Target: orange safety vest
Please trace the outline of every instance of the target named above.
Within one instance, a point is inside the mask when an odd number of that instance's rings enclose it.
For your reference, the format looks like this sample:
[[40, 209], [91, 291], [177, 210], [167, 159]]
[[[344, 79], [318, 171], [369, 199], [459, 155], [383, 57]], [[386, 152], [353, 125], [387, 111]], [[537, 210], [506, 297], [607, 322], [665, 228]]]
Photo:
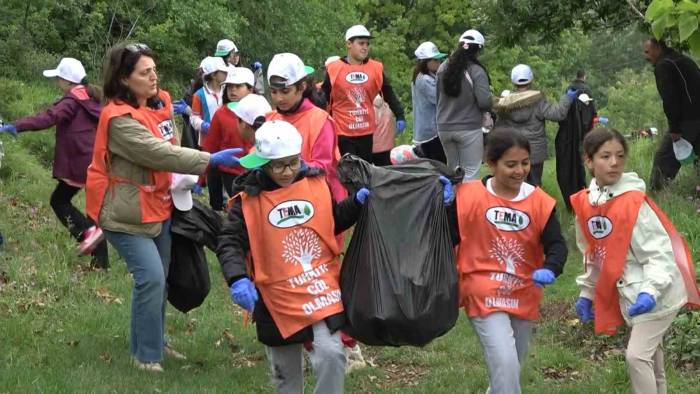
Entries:
[[594, 329], [596, 333], [614, 335], [618, 327], [624, 324], [619, 304], [619, 295], [616, 283], [623, 274], [632, 235], [642, 203], [646, 201], [660, 220], [671, 240], [675, 259], [688, 294], [688, 305], [692, 307], [700, 307], [700, 301], [692, 259], [687, 244], [663, 211], [642, 191], [629, 191], [608, 201], [600, 206], [594, 206], [588, 201], [588, 190], [582, 190], [569, 197], [577, 219], [588, 244], [588, 248], [585, 252], [584, 264], [596, 265], [600, 272], [595, 289], [594, 303], [595, 307]]
[[108, 150], [109, 130], [109, 122], [112, 118], [122, 116], [127, 114], [150, 130], [156, 138], [168, 140], [173, 144], [177, 144], [172, 117], [172, 108], [170, 96], [167, 92], [160, 90], [159, 97], [164, 105], [159, 109], [153, 109], [145, 107], [137, 108], [119, 101], [110, 101], [104, 108], [101, 113], [97, 128], [92, 161], [87, 171], [86, 194], [86, 213], [99, 225], [99, 216], [106, 194], [118, 183], [127, 183], [135, 185], [139, 190], [139, 201], [134, 203], [140, 205], [142, 223], [151, 223], [164, 221], [170, 217], [173, 207], [170, 193], [171, 173], [166, 171], [159, 171], [151, 170], [151, 183], [144, 186], [131, 180], [110, 174], [110, 154]]
[[250, 242], [251, 276], [283, 338], [287, 338], [302, 329], [332, 315], [343, 312], [343, 307], [339, 282], [340, 270], [339, 249], [334, 237], [334, 223], [330, 191], [324, 179], [320, 177], [302, 178], [289, 186], [272, 191], [264, 191], [254, 197], [242, 192], [242, 209]]
[[461, 304], [469, 317], [485, 316], [495, 312], [505, 312], [520, 319], [535, 320], [539, 318], [539, 306], [543, 291], [532, 281], [532, 273], [544, 265], [544, 252], [540, 236], [555, 206], [555, 200], [539, 188], [522, 201], [509, 201], [491, 194], [479, 179], [457, 186], [456, 199], [460, 240], [457, 261], [460, 278], [460, 292]]
[[338, 135], [354, 137], [373, 134], [376, 128], [375, 112], [373, 104], [374, 99], [381, 91], [383, 84], [383, 64], [370, 59], [365, 63], [354, 65], [338, 60], [329, 64], [326, 68], [332, 86], [329, 106], [331, 114], [336, 121], [336, 131]]
[[[283, 120], [292, 124], [298, 130], [302, 137], [301, 158], [305, 161], [310, 161], [314, 144], [315, 144], [327, 120], [334, 121], [327, 112], [315, 106], [305, 111], [298, 112], [291, 114], [282, 114], [276, 111], [270, 112], [266, 115], [266, 120]], [[337, 145], [335, 148], [334, 167], [340, 157]]]

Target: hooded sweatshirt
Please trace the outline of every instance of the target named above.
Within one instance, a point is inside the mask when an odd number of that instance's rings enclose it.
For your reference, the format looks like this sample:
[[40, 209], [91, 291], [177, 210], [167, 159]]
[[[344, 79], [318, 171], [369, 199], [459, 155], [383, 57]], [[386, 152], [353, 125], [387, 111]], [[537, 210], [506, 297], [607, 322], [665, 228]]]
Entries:
[[[642, 202], [632, 234], [625, 261], [625, 266], [622, 276], [618, 282], [619, 304], [623, 317], [628, 325], [663, 318], [676, 313], [688, 301], [681, 274], [676, 264], [670, 238], [658, 217], [646, 202]], [[588, 200], [593, 205], [600, 206], [626, 192], [635, 190], [645, 192], [645, 183], [635, 172], [624, 173], [616, 184], [600, 188], [594, 179], [590, 182]], [[580, 296], [593, 300], [595, 299], [595, 288], [600, 272], [594, 265], [587, 265], [585, 272], [575, 279], [581, 290]], [[629, 306], [635, 303], [639, 292], [645, 292], [653, 296], [657, 304], [650, 312], [630, 317], [627, 311]], [[576, 241], [578, 249], [585, 254], [588, 245], [578, 221], [575, 219]]]

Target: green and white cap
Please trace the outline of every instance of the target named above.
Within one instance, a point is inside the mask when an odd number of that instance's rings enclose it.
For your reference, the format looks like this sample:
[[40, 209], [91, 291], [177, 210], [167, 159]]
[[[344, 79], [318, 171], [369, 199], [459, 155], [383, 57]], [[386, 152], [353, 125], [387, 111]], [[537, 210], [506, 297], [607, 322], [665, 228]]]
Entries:
[[439, 51], [437, 46], [433, 42], [428, 41], [421, 43], [418, 47], [414, 52], [418, 60], [429, 59], [443, 60], [448, 55]]
[[255, 133], [255, 151], [247, 155], [240, 159], [240, 164], [244, 167], [249, 169], [261, 167], [272, 160], [301, 154], [302, 137], [294, 126], [287, 122], [280, 120], [273, 120], [264, 123]]
[[[275, 55], [274, 55], [268, 67], [268, 74], [267, 76], [269, 85], [278, 88], [288, 88], [306, 77], [309, 73], [314, 71], [313, 68], [307, 68], [304, 63], [296, 54], [290, 53], [280, 53]], [[282, 82], [274, 83], [271, 81], [272, 77], [277, 77], [282, 80]]]
[[228, 39], [221, 39], [217, 44], [216, 50], [214, 56], [225, 56], [232, 52], [238, 53], [238, 49], [234, 43], [234, 42]]

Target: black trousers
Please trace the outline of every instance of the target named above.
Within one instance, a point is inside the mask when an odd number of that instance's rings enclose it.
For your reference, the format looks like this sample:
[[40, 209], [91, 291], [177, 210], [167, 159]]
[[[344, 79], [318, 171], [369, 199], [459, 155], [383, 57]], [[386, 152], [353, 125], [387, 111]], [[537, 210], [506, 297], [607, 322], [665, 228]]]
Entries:
[[372, 161], [374, 165], [379, 166], [388, 166], [392, 164], [390, 159], [390, 155], [391, 151], [384, 151], [382, 152], [376, 152], [372, 154]]
[[[69, 231], [73, 238], [80, 242], [83, 237], [83, 232], [96, 224], [92, 220], [81, 213], [72, 203], [72, 199], [80, 190], [80, 188], [72, 186], [61, 180], [59, 180], [57, 185], [50, 198], [50, 204], [56, 216], [59, 220]], [[109, 268], [107, 243], [104, 239], [92, 253], [92, 265], [101, 268]]]
[[424, 157], [430, 159], [442, 162], [445, 165], [447, 161], [442, 144], [438, 136], [437, 136], [430, 140], [420, 144], [420, 148], [422, 152]]
[[368, 162], [372, 163], [373, 134], [356, 137], [338, 136], [338, 145], [341, 155], [349, 153], [357, 156]]
[[543, 164], [545, 163], [540, 163], [538, 164], [531, 164], [530, 171], [526, 179], [526, 182], [534, 186], [542, 186]]
[[[670, 134], [666, 133], [662, 138], [661, 142], [654, 155], [652, 168], [650, 176], [650, 189], [656, 191], [663, 189], [668, 183], [676, 177], [680, 169], [681, 165], [676, 158], [673, 149], [673, 143]], [[693, 140], [683, 137], [693, 145], [695, 154], [700, 156], [700, 138]]]
[[209, 199], [211, 208], [216, 211], [223, 211], [226, 207], [226, 202], [223, 195], [224, 189], [229, 197], [231, 197], [233, 193], [233, 182], [237, 175], [226, 173], [214, 168], [210, 168], [207, 177], [207, 185], [209, 192]]

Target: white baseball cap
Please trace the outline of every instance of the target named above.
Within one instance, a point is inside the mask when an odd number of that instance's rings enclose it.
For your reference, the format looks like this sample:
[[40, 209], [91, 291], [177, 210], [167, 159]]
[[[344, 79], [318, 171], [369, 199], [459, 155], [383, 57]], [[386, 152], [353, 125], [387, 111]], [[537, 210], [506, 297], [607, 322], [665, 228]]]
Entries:
[[368, 38], [372, 38], [371, 34], [370, 33], [367, 28], [363, 25], [354, 25], [347, 30], [345, 36], [345, 40], [348, 41], [353, 38], [364, 37]]
[[247, 84], [251, 86], [255, 86], [255, 78], [253, 72], [249, 69], [245, 67], [228, 67], [228, 72], [227, 77], [224, 84]]
[[178, 210], [183, 211], [187, 211], [191, 209], [193, 205], [192, 193], [191, 192], [192, 187], [197, 183], [198, 179], [196, 175], [172, 173], [172, 177], [170, 189], [173, 203]]
[[472, 43], [477, 44], [483, 46], [485, 45], [485, 40], [483, 35], [479, 31], [472, 29], [466, 31], [460, 36], [459, 40], [460, 44], [468, 43]]
[[252, 126], [257, 118], [261, 116], [263, 117], [268, 113], [272, 111], [272, 108], [264, 96], [253, 94], [249, 94], [232, 106], [229, 103], [229, 108], [231, 108], [235, 115], [247, 124]]
[[215, 56], [225, 56], [232, 52], [238, 52], [238, 49], [234, 43], [234, 42], [228, 39], [223, 39], [219, 41], [218, 41], [215, 53]]
[[228, 68], [222, 58], [218, 57], [206, 57], [201, 61], [200, 67], [203, 72], [203, 76], [209, 75], [218, 71], [228, 72]]
[[587, 104], [592, 101], [595, 100], [588, 95], [589, 94], [583, 93], [578, 96], [578, 99], [585, 104]]
[[324, 63], [324, 66], [328, 66], [331, 63], [340, 59], [340, 56], [336, 56], [331, 56], [326, 59]]
[[[268, 82], [272, 87], [288, 87], [305, 78], [308, 74], [308, 70], [301, 59], [296, 55], [292, 53], [281, 53], [274, 55], [268, 67]], [[273, 76], [279, 77], [284, 80], [283, 86], [278, 83], [274, 84], [270, 81]]]
[[420, 44], [414, 52], [418, 60], [429, 59], [433, 59], [442, 60], [448, 55], [440, 52], [437, 47], [433, 42], [428, 41]]
[[86, 72], [82, 64], [79, 60], [72, 58], [62, 58], [59, 63], [56, 69], [46, 70], [42, 71], [45, 77], [59, 77], [70, 82], [78, 84], [86, 77]]
[[273, 120], [264, 123], [255, 133], [255, 151], [241, 158], [239, 163], [244, 167], [248, 169], [260, 167], [272, 160], [301, 154], [302, 137], [294, 126], [287, 122], [280, 120]]
[[534, 76], [532, 70], [529, 65], [522, 64], [518, 64], [512, 69], [511, 74], [511, 81], [516, 85], [526, 85], [532, 82]]

